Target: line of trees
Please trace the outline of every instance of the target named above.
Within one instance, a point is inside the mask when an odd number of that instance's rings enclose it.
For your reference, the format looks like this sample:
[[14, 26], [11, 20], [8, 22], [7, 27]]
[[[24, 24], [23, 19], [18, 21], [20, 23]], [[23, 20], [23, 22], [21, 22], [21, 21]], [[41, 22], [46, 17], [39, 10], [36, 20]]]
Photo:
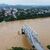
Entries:
[[[35, 12], [35, 13], [30, 10], [25, 11], [28, 13], [26, 15], [24, 10], [20, 10], [18, 11], [20, 12], [16, 12], [15, 16], [16, 14], [16, 18], [13, 18], [15, 17], [11, 15], [10, 17], [10, 15], [6, 16], [5, 15], [4, 16], [5, 12], [3, 9], [1, 13], [0, 11], [0, 22], [5, 21], [7, 22], [8, 21], [21, 20], [26, 19], [30, 19], [39, 18], [50, 17], [50, 13], [38, 14]], [[23, 11], [24, 12], [21, 12], [19, 11]], [[29, 13], [29, 11], [30, 11], [30, 12]]]

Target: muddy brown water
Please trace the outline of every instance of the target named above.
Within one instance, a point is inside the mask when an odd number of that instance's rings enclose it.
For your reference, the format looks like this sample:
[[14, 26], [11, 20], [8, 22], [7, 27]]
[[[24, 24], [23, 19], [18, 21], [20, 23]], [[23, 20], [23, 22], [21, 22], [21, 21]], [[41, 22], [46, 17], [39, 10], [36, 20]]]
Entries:
[[27, 24], [27, 25], [31, 26], [32, 30], [37, 32], [39, 36], [39, 40], [40, 40], [42, 44], [45, 49], [46, 50], [48, 50], [46, 46], [49, 44], [50, 44], [50, 18], [41, 18], [43, 19], [38, 18], [40, 19], [36, 19], [22, 20], [9, 22], [4, 22], [0, 23], [0, 50], [6, 50], [14, 46], [14, 47], [17, 46], [18, 47], [31, 48], [31, 46], [28, 42], [26, 38], [22, 35], [20, 33], [22, 32], [20, 32], [23, 25]]

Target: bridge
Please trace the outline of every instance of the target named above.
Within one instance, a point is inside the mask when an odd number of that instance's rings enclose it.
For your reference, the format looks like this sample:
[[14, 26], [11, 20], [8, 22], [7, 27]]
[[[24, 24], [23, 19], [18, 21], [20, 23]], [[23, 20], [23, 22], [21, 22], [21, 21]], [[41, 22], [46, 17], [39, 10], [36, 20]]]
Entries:
[[22, 34], [23, 34], [27, 37], [28, 41], [34, 49], [35, 46], [36, 50], [44, 50], [44, 49], [40, 42], [38, 38], [38, 33], [34, 31], [32, 31], [30, 26], [26, 25], [24, 26], [23, 26], [21, 30], [22, 30]]

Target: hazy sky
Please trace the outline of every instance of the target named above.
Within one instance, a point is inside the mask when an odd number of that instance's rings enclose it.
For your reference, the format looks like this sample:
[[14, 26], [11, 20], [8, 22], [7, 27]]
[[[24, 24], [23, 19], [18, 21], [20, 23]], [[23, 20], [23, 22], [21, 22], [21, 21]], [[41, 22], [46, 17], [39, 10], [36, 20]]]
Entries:
[[30, 5], [33, 5], [31, 4], [36, 5], [50, 5], [50, 0], [0, 0], [0, 4], [8, 4], [12, 5], [13, 3], [13, 5], [18, 4]]

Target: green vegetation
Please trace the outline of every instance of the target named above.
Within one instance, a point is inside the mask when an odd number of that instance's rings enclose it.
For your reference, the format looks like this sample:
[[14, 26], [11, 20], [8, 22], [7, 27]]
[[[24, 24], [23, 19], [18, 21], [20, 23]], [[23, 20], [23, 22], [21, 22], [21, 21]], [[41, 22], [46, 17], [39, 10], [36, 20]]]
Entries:
[[50, 45], [47, 45], [47, 48], [50, 50]]
[[10, 21], [12, 21], [17, 20], [12, 16], [8, 16], [3, 19], [3, 20], [7, 22]]
[[36, 50], [31, 48], [26, 48], [18, 47], [13, 47], [7, 50]]
[[0, 14], [0, 22], [4, 21], [8, 22], [9, 21], [20, 20], [29, 19], [42, 18], [46, 17], [50, 17], [50, 9], [46, 9], [48, 8], [44, 9], [43, 7], [41, 8], [37, 8], [25, 9], [14, 9], [16, 10], [12, 9], [13, 10], [8, 9], [4, 10], [5, 9], [1, 9]]
[[24, 48], [18, 47], [12, 47], [12, 48], [8, 50], [26, 50]]

